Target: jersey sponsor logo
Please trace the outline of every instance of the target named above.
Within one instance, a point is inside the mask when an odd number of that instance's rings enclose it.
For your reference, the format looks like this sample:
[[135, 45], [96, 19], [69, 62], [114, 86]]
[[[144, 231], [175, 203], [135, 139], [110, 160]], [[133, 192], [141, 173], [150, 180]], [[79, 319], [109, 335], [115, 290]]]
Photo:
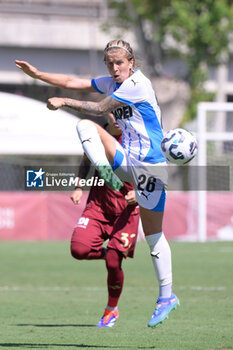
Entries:
[[81, 219], [80, 217], [76, 226], [77, 227], [79, 227], [86, 228], [88, 224], [89, 220], [89, 218], [83, 217], [81, 217]]
[[133, 79], [130, 80], [133, 82], [134, 86], [137, 84], [139, 84], [139, 82], [138, 81], [134, 81]]
[[114, 115], [115, 119], [126, 119], [132, 117], [133, 113], [132, 112], [132, 108], [129, 106], [124, 106], [122, 107], [115, 109], [117, 110], [112, 111], [113, 115]]

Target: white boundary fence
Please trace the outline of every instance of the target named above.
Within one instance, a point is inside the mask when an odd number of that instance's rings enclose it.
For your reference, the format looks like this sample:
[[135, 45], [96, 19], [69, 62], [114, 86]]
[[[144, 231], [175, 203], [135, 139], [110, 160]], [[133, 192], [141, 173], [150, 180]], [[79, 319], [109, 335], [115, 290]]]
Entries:
[[[207, 112], [211, 111], [214, 112], [233, 112], [233, 103], [206, 102], [198, 103], [197, 126], [198, 150], [198, 166], [207, 166], [207, 141], [228, 141], [233, 140], [233, 132], [207, 132]], [[207, 201], [205, 188], [206, 188], [206, 176], [204, 176], [203, 171], [199, 171], [200, 176], [199, 177], [198, 205], [198, 235], [197, 239], [201, 242], [205, 242], [207, 238]]]

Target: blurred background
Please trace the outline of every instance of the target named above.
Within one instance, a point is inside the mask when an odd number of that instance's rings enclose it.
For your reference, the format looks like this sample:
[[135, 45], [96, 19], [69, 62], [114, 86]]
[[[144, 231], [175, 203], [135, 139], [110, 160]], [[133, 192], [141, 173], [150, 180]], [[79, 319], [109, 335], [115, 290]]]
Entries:
[[[84, 116], [68, 110], [58, 111], [54, 114], [46, 109], [46, 102], [49, 97], [64, 96], [89, 100], [99, 100], [98, 94], [88, 94], [65, 91], [32, 79], [17, 69], [14, 63], [15, 59], [28, 61], [42, 71], [66, 74], [90, 78], [108, 74], [103, 59], [103, 50], [107, 42], [115, 37], [129, 41], [135, 51], [138, 65], [151, 80], [162, 110], [163, 126], [165, 131], [178, 127], [187, 128], [196, 135], [199, 146], [198, 155], [185, 172], [176, 167], [170, 168], [170, 181], [164, 226], [168, 239], [191, 240], [233, 240], [233, 195], [232, 190], [233, 138], [233, 9], [231, 1], [194, 0], [190, 3], [184, 0], [143, 0], [119, 1], [103, 0], [0, 0], [0, 192], [0, 239], [8, 240], [15, 239], [33, 240], [52, 239], [69, 239], [76, 221], [81, 214], [85, 201], [78, 207], [73, 205], [69, 197], [69, 192], [25, 192], [25, 167], [36, 169], [46, 166], [74, 166], [79, 164], [82, 152], [75, 130], [76, 121]], [[192, 173], [192, 166], [218, 166], [215, 171]], [[205, 184], [201, 187], [196, 186], [196, 178], [204, 178]], [[208, 183], [211, 190], [206, 191]]]

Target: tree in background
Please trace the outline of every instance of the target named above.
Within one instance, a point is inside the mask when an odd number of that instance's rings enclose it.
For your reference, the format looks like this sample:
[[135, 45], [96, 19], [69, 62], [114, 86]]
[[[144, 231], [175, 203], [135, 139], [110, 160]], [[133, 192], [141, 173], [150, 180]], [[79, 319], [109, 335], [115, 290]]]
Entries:
[[183, 59], [187, 68], [187, 74], [183, 77], [190, 87], [191, 93], [187, 115], [188, 119], [193, 119], [196, 115], [196, 107], [198, 102], [210, 99], [211, 96], [204, 90], [203, 84], [206, 80], [208, 76], [208, 66], [217, 66], [227, 61], [229, 57], [230, 44], [233, 36], [233, 6], [231, 0], [193, 0], [191, 1], [183, 0], [107, 0], [109, 8], [115, 9], [116, 14], [115, 23], [111, 23], [111, 28], [115, 26], [127, 30], [133, 28], [149, 69], [149, 73], [151, 77], [164, 76], [163, 65], [163, 61], [164, 55], [172, 55]]

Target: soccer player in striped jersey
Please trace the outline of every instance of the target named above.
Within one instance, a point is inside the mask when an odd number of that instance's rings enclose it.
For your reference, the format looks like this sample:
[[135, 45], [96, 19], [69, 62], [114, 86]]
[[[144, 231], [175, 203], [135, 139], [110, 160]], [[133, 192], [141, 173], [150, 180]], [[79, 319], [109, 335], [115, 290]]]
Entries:
[[[79, 91], [96, 92], [107, 95], [99, 102], [83, 101], [66, 98], [59, 98], [55, 97], [48, 100], [47, 108], [54, 110], [64, 107], [70, 107], [84, 114], [101, 116], [112, 111], [122, 131], [122, 145], [97, 124], [87, 119], [79, 122], [77, 128], [78, 134], [83, 146], [84, 151], [90, 160], [98, 170], [100, 175], [113, 190], [118, 190], [123, 186], [122, 181], [135, 182], [136, 199], [140, 207], [140, 214], [144, 232], [149, 248], [159, 285], [159, 294], [156, 306], [147, 326], [154, 327], [168, 317], [169, 313], [179, 305], [179, 301], [172, 289], [172, 265], [170, 248], [162, 229], [163, 217], [166, 198], [167, 176], [166, 160], [161, 152], [160, 144], [163, 136], [160, 109], [151, 83], [140, 70], [136, 67], [134, 53], [129, 43], [122, 40], [112, 40], [106, 46], [104, 52], [104, 59], [109, 72], [109, 76], [91, 80], [69, 77], [65, 75], [46, 73], [31, 69], [21, 61], [16, 61], [16, 65], [26, 73], [33, 77], [60, 87], [74, 89]], [[88, 138], [89, 142], [85, 142]]]

